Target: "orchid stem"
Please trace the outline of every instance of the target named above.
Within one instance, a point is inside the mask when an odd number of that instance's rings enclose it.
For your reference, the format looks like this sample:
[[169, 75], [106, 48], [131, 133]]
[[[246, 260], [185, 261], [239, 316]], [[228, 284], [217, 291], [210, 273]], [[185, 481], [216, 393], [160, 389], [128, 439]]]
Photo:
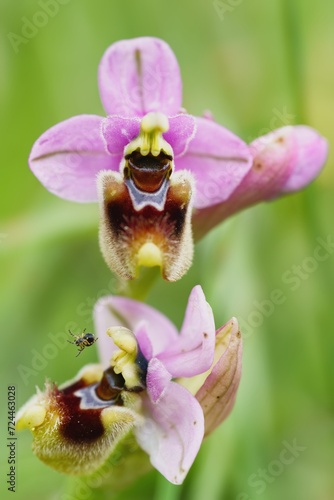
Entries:
[[149, 268], [147, 267], [142, 267], [138, 278], [132, 281], [128, 281], [124, 290], [123, 293], [126, 297], [142, 301], [145, 301], [152, 287], [156, 280], [160, 275], [160, 268], [156, 267]]

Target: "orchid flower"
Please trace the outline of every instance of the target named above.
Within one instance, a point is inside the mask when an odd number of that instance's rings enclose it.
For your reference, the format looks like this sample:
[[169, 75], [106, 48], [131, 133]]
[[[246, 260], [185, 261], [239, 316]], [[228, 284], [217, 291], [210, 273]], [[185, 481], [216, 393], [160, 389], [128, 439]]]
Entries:
[[190, 295], [181, 332], [163, 315], [149, 306], [128, 298], [111, 296], [100, 299], [95, 308], [95, 321], [101, 365], [90, 365], [81, 370], [78, 377], [61, 388], [49, 385], [44, 393], [38, 392], [18, 413], [18, 428], [30, 428], [34, 436], [33, 447], [37, 456], [47, 464], [64, 473], [85, 475], [99, 469], [112, 453], [116, 446], [131, 435], [136, 439], [137, 444], [149, 457], [152, 465], [171, 482], [177, 484], [182, 483], [198, 452], [204, 436], [210, 434], [226, 417], [232, 408], [240, 379], [242, 343], [237, 321], [235, 317], [216, 332], [211, 308], [206, 302], [201, 286], [195, 286]]
[[149, 37], [114, 42], [105, 53], [99, 66], [99, 88], [107, 118], [91, 115], [80, 115], [62, 122], [45, 132], [33, 146], [29, 160], [32, 171], [48, 190], [65, 199], [81, 202], [100, 202], [100, 245], [102, 253], [110, 269], [127, 279], [136, 278], [140, 266], [160, 266], [164, 278], [172, 282], [182, 277], [191, 265], [193, 252], [193, 233], [197, 239], [234, 212], [254, 203], [300, 189], [315, 177], [324, 163], [327, 152], [327, 142], [315, 131], [307, 127], [287, 127], [257, 140], [249, 147], [238, 137], [211, 119], [191, 116], [182, 108], [182, 86], [178, 63], [170, 47], [161, 40]]

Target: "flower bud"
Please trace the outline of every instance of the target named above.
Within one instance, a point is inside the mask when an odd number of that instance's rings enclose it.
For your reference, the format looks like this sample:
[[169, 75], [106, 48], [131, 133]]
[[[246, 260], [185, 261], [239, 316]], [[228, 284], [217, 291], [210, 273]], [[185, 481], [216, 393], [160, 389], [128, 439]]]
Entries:
[[237, 319], [233, 318], [218, 330], [216, 335], [215, 358], [214, 362], [209, 374], [200, 388], [196, 393], [196, 397], [200, 404], [203, 410], [205, 421], [205, 436], [207, 436], [219, 425], [225, 420], [233, 408], [241, 376], [242, 354], [242, 341]]

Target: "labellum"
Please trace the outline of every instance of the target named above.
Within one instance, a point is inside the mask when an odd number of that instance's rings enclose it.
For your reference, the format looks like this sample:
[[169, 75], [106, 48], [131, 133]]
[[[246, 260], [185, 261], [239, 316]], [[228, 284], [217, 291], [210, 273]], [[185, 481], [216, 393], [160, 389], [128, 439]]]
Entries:
[[124, 278], [131, 279], [137, 278], [140, 266], [152, 267], [159, 266], [165, 279], [171, 281], [179, 279], [190, 267], [193, 254], [193, 246], [191, 228], [191, 204], [193, 189], [193, 178], [187, 170], [174, 173], [173, 149], [163, 138], [162, 133], [168, 130], [168, 118], [160, 113], [149, 113], [142, 119], [140, 134], [126, 146], [120, 172], [102, 171], [98, 177], [101, 210], [100, 225], [100, 244], [103, 255], [109, 267]]

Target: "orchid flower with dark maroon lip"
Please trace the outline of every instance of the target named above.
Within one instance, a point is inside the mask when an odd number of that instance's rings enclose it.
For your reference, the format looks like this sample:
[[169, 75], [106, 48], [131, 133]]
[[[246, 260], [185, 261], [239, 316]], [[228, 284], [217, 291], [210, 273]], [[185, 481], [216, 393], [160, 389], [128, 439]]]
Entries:
[[110, 268], [126, 279], [134, 279], [137, 275], [139, 266], [160, 266], [165, 279], [172, 281], [179, 279], [191, 266], [193, 250], [191, 223], [196, 240], [233, 213], [252, 204], [300, 189], [310, 182], [318, 173], [326, 159], [327, 143], [317, 132], [308, 127], [285, 127], [253, 142], [250, 147], [231, 132], [209, 119], [191, 116], [182, 109], [182, 87], [178, 63], [169, 46], [161, 40], [149, 37], [115, 42], [105, 53], [99, 66], [99, 85], [102, 101], [109, 116], [105, 118], [93, 115], [80, 115], [60, 123], [43, 134], [34, 145], [29, 160], [31, 169], [44, 186], [53, 193], [66, 199], [81, 202], [99, 201], [101, 214], [100, 231], [100, 246], [105, 259]]
[[[55, 126], [43, 134], [34, 145], [29, 160], [31, 169], [45, 187], [58, 196], [75, 201], [100, 203], [100, 248], [110, 268], [125, 279], [136, 278], [140, 266], [160, 266], [165, 279], [172, 281], [179, 279], [191, 266], [193, 251], [191, 224], [192, 208], [199, 209], [227, 200], [251, 167], [251, 155], [246, 144], [232, 133], [211, 121], [186, 114], [182, 108], [182, 87], [178, 63], [169, 46], [159, 39], [147, 37], [116, 42], [104, 54], [99, 69], [99, 85], [102, 101], [109, 116], [105, 118], [92, 115], [83, 115], [71, 118]], [[212, 200], [210, 191], [218, 186], [219, 194]]]
[[181, 332], [163, 315], [149, 306], [128, 298], [112, 296], [101, 298], [95, 306], [95, 325], [102, 366], [91, 365], [81, 370], [78, 377], [61, 388], [49, 387], [46, 392], [37, 394], [18, 413], [18, 428], [31, 428], [34, 437], [33, 448], [38, 457], [49, 465], [66, 474], [91, 474], [103, 464], [118, 442], [132, 432], [140, 448], [147, 453], [153, 466], [171, 482], [177, 484], [182, 483], [198, 452], [204, 436], [208, 435], [227, 417], [233, 406], [240, 379], [242, 344], [237, 320], [233, 318], [216, 332], [212, 311], [207, 302], [200, 286], [195, 286], [190, 295]]

